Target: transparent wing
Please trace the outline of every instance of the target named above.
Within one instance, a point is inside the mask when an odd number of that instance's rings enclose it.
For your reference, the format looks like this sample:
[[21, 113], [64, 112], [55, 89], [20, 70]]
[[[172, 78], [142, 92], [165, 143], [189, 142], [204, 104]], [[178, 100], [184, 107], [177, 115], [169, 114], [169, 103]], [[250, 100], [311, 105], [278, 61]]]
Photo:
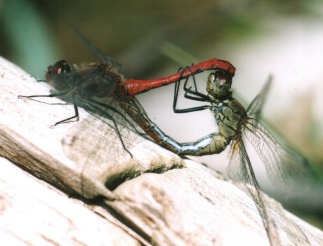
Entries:
[[249, 195], [256, 205], [258, 212], [262, 219], [263, 224], [271, 244], [272, 245], [280, 245], [279, 241], [279, 237], [277, 233], [276, 226], [272, 218], [268, 216], [268, 214], [264, 198], [261, 192], [257, 181], [249, 158], [244, 145], [240, 137], [237, 141], [232, 142], [230, 152], [231, 155], [229, 164], [227, 170], [229, 176], [235, 183], [238, 187]]
[[247, 153], [244, 145], [240, 137], [231, 143], [230, 154], [230, 160], [229, 164], [227, 168], [227, 172], [230, 178], [231, 179], [241, 185], [238, 185], [241, 189], [247, 192], [253, 200], [260, 204], [263, 202], [259, 202], [260, 198], [259, 189], [260, 191], [259, 185], [256, 179], [249, 157]]
[[257, 207], [258, 212], [260, 215], [271, 245], [282, 245], [280, 234], [282, 231], [288, 239], [284, 239], [284, 244], [289, 240], [288, 245], [310, 245], [307, 237], [298, 225], [292, 220], [285, 216], [282, 206], [276, 202], [270, 202], [270, 206], [265, 197], [261, 191], [257, 181], [244, 145], [241, 139], [232, 143], [230, 151], [231, 153], [230, 163], [227, 169], [229, 177], [237, 182], [236, 185], [254, 200]]
[[314, 181], [314, 177], [309, 168], [309, 163], [303, 156], [292, 149], [277, 142], [271, 133], [257, 120], [249, 118], [244, 124], [243, 128], [243, 132], [245, 136], [251, 143], [264, 164], [269, 178], [275, 186], [288, 190], [295, 189], [309, 185]]
[[92, 53], [98, 57], [105, 63], [117, 69], [121, 67], [121, 64], [114, 60], [114, 59], [110, 57], [105, 54], [100, 50], [89, 40], [85, 37], [83, 35], [75, 25], [71, 24], [70, 25], [70, 26], [73, 30], [81, 39], [86, 46], [91, 49]]
[[247, 113], [249, 117], [257, 119], [261, 118], [260, 117], [261, 111], [263, 107], [263, 105], [267, 97], [270, 87], [272, 83], [272, 76], [270, 75], [265, 84], [258, 95], [252, 101], [247, 109]]

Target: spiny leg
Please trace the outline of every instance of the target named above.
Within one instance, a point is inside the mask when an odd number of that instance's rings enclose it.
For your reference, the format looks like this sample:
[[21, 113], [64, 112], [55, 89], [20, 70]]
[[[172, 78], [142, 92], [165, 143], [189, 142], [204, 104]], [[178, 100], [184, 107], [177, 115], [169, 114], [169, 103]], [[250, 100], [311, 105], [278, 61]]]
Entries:
[[[73, 103], [74, 107], [74, 112], [76, 113], [72, 116], [57, 122], [53, 125], [50, 127], [54, 127], [58, 125], [66, 122], [76, 118], [78, 122], [79, 118], [78, 108], [75, 102], [75, 93], [73, 93], [72, 96]], [[25, 96], [19, 95], [18, 98], [21, 99], [26, 98], [28, 99], [42, 97], [51, 97], [49, 98], [63, 96], [70, 92], [70, 90], [62, 92], [56, 93], [55, 93], [47, 95], [35, 95]]]
[[[53, 125], [51, 126], [54, 127], [60, 124], [65, 123], [71, 120], [76, 118], [78, 122], [79, 120], [79, 114], [77, 105], [74, 103], [73, 104], [74, 108], [74, 112], [75, 112], [74, 116], [69, 117], [63, 120], [57, 122]], [[72, 100], [74, 101], [74, 99]]]
[[19, 100], [20, 99], [27, 98], [27, 99], [39, 97], [57, 97], [65, 95], [69, 92], [71, 91], [70, 90], [66, 91], [57, 93], [54, 93], [46, 95], [32, 95], [28, 96], [18, 95]]

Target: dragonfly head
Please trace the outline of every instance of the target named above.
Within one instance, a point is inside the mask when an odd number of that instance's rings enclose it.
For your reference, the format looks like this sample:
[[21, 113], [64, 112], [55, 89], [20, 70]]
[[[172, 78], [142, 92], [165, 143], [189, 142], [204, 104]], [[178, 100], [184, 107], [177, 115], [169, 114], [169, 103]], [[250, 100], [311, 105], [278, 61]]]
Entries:
[[68, 89], [68, 84], [66, 83], [64, 74], [71, 72], [71, 69], [68, 63], [64, 60], [60, 60], [53, 65], [52, 66], [48, 66], [48, 70], [46, 73], [46, 79], [49, 84], [54, 88], [59, 91], [62, 91]]
[[223, 73], [220, 71], [217, 71], [210, 73], [208, 77], [207, 86], [206, 90], [212, 97], [217, 98], [223, 98], [227, 97], [231, 95], [232, 75], [227, 74]]

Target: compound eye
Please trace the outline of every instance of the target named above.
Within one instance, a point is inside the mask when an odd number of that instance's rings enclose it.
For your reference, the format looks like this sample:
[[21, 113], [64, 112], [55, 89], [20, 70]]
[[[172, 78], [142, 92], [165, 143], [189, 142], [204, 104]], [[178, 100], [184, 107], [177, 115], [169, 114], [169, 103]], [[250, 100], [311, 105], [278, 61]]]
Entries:
[[226, 85], [224, 84], [228, 84], [230, 87], [232, 83], [232, 76], [230, 75], [225, 74], [221, 74], [218, 76], [220, 81], [219, 84], [221, 86]]
[[55, 75], [59, 75], [63, 73], [67, 73], [71, 71], [70, 67], [66, 61], [65, 60], [61, 60], [57, 62], [52, 66], [49, 66], [48, 69], [48, 73]]
[[68, 64], [65, 60], [61, 60], [57, 62], [54, 65], [48, 66], [46, 76], [46, 80], [49, 81], [53, 79], [53, 78], [51, 77], [56, 76], [66, 73], [71, 72], [70, 66]]
[[61, 66], [63, 70], [64, 74], [65, 73], [71, 72], [71, 69], [68, 63], [64, 60], [62, 60], [61, 63], [62, 63]]
[[214, 82], [215, 81], [217, 76], [216, 75], [215, 73], [210, 73], [208, 77], [208, 81], [210, 82]]
[[227, 80], [224, 78], [220, 78], [220, 82], [219, 85], [222, 86], [225, 84], [226, 84]]

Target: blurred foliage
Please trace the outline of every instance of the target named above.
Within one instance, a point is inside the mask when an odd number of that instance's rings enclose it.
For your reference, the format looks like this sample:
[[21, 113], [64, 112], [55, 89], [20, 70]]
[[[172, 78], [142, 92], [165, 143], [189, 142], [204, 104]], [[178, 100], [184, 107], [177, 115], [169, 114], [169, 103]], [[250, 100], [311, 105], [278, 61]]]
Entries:
[[113, 1], [99, 0], [88, 1], [84, 0], [77, 1], [73, 0], [69, 1], [58, 0], [54, 1], [32, 0], [3, 0], [1, 5], [2, 17], [2, 30], [5, 34], [0, 42], [2, 55], [19, 64], [32, 74], [38, 74], [35, 66], [39, 67], [38, 71], [43, 70], [54, 61], [63, 57], [68, 60], [76, 63], [93, 60], [93, 56], [70, 29], [67, 23], [73, 23], [103, 51], [120, 61], [123, 65], [123, 72], [129, 77], [148, 77], [168, 60], [161, 54], [160, 50], [166, 41], [173, 43], [194, 55], [206, 53], [210, 47], [220, 43], [237, 42], [251, 33], [255, 30], [263, 17], [274, 14], [278, 11], [288, 14], [305, 14], [309, 12], [310, 1], [271, 1], [267, 0], [257, 1], [216, 1], [208, 0], [197, 2], [192, 0], [186, 1], [152, 1], [144, 0], [132, 1], [126, 0], [117, 2]]
[[1, 3], [1, 28], [5, 34], [1, 42], [1, 54], [21, 66], [34, 75], [42, 75], [39, 64], [49, 64], [53, 58], [58, 59], [56, 44], [47, 28], [47, 25], [43, 22], [43, 18], [37, 9], [27, 0], [8, 1], [6, 0]]

